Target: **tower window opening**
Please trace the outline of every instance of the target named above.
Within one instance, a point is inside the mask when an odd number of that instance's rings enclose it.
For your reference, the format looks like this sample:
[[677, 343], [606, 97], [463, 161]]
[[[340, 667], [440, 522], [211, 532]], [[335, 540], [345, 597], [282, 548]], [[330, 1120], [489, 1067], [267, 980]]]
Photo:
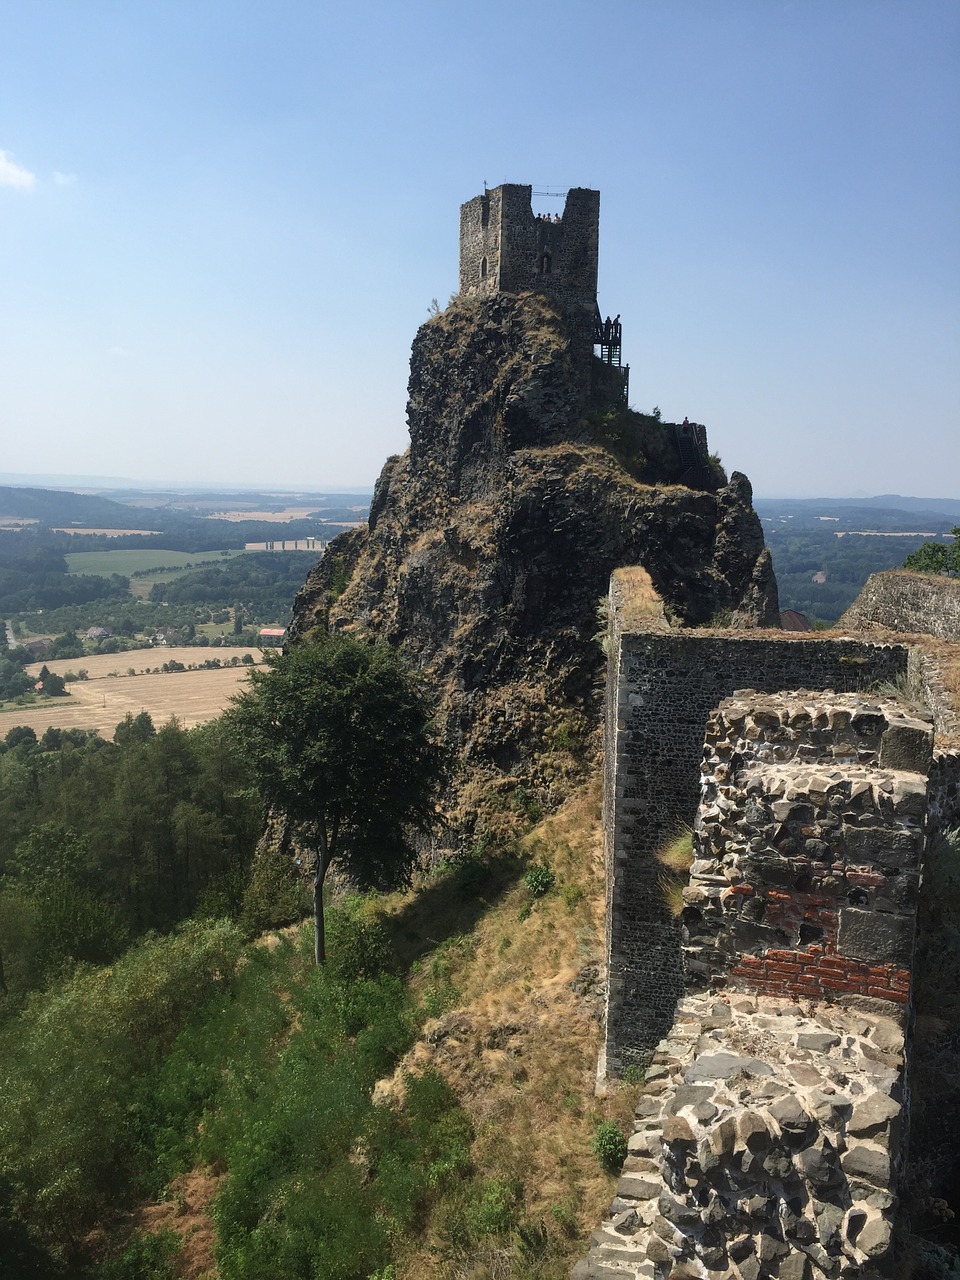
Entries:
[[485, 196], [481, 202], [481, 225], [484, 229], [489, 225], [489, 199]]
[[480, 279], [486, 279], [488, 272], [488, 264], [487, 257], [485, 256], [481, 258], [480, 267]]
[[539, 269], [540, 274], [549, 274], [552, 270], [552, 259], [550, 253], [545, 252], [540, 256]]

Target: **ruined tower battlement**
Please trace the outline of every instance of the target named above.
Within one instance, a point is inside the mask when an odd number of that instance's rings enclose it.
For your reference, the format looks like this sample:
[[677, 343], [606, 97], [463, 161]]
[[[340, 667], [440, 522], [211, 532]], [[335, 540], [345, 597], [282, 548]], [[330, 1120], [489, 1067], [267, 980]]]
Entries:
[[597, 299], [600, 192], [577, 187], [569, 190], [559, 220], [533, 214], [531, 185], [507, 184], [485, 191], [460, 207], [460, 295], [489, 295], [534, 290], [547, 293], [559, 302], [578, 332], [592, 345]]
[[568, 192], [560, 220], [533, 215], [531, 185], [505, 184], [481, 194], [461, 206], [460, 229], [460, 294], [490, 294], [538, 289], [554, 296], [567, 308], [583, 308], [592, 326], [597, 297], [600, 192], [576, 187]]

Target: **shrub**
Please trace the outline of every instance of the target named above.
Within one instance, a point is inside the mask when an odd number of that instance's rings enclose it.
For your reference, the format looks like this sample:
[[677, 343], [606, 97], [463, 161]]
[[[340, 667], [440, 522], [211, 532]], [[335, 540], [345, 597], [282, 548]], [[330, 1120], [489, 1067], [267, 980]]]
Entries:
[[572, 912], [586, 896], [585, 891], [582, 886], [576, 885], [564, 885], [561, 889], [561, 897], [569, 912]]
[[603, 1121], [598, 1125], [593, 1138], [592, 1149], [602, 1167], [608, 1172], [614, 1173], [619, 1171], [627, 1154], [627, 1143], [618, 1126], [612, 1121]]
[[176, 1280], [178, 1274], [173, 1262], [179, 1250], [179, 1238], [174, 1230], [166, 1229], [154, 1234], [146, 1233], [137, 1233], [122, 1255], [104, 1263], [97, 1271], [98, 1280]]
[[505, 1235], [514, 1230], [517, 1224], [519, 1189], [517, 1183], [511, 1180], [492, 1179], [484, 1183], [478, 1200], [472, 1205], [469, 1215], [471, 1228], [477, 1236], [498, 1235]]
[[546, 861], [542, 861], [531, 866], [524, 875], [524, 881], [531, 894], [535, 897], [543, 896], [552, 890], [556, 882], [555, 873]]
[[168, 938], [147, 940], [132, 949], [110, 969], [81, 970], [58, 989], [32, 996], [22, 1015], [6, 1028], [0, 1046], [5, 1068], [0, 1085], [0, 1178], [6, 1179], [14, 1212], [41, 1237], [58, 1243], [73, 1242], [109, 1208], [114, 1209], [130, 1197], [139, 1174], [136, 1104], [143, 1081], [192, 1015], [229, 979], [240, 953], [239, 931], [224, 922], [189, 925]]

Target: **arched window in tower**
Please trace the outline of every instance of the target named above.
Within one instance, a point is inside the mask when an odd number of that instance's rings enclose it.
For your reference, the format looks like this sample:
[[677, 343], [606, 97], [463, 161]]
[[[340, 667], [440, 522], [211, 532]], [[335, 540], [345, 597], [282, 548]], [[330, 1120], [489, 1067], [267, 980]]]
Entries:
[[488, 272], [488, 265], [487, 256], [482, 256], [480, 264], [480, 279], [486, 279]]
[[549, 274], [552, 270], [552, 258], [550, 252], [542, 252], [539, 263], [539, 274]]

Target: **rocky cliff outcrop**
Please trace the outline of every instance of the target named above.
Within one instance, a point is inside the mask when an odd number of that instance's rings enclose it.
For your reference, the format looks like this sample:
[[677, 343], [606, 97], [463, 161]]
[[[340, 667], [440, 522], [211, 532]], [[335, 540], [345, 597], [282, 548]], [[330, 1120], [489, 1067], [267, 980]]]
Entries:
[[[515, 775], [550, 801], [550, 768], [543, 765], [544, 749], [572, 746], [599, 718], [601, 702], [597, 610], [613, 568], [643, 564], [673, 617], [691, 625], [722, 615], [741, 625], [777, 625], [776, 586], [746, 478], [736, 473], [728, 483], [716, 463], [700, 470], [698, 490], [677, 483], [686, 473], [672, 426], [584, 396], [563, 317], [548, 298], [530, 294], [459, 300], [420, 329], [412, 351], [408, 413], [410, 449], [387, 461], [376, 487], [367, 527], [336, 538], [298, 596], [290, 634], [295, 640], [316, 627], [358, 631], [403, 647], [437, 688], [445, 734], [463, 762], [477, 771]], [[572, 754], [555, 751], [555, 779], [574, 769]]]

